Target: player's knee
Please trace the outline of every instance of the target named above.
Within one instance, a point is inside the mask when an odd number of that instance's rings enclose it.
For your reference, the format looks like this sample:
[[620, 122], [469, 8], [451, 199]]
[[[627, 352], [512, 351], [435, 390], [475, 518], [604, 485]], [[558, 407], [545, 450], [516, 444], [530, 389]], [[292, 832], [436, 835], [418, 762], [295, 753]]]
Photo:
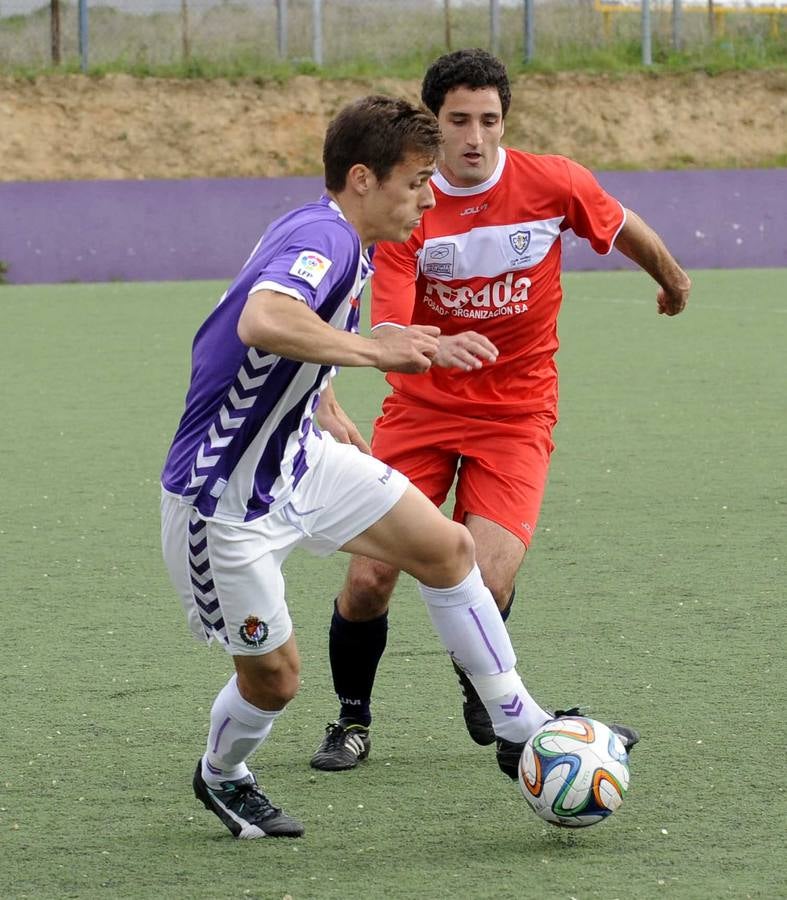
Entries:
[[300, 666], [298, 657], [282, 656], [276, 659], [259, 657], [260, 665], [245, 666], [238, 671], [238, 687], [242, 697], [250, 703], [260, 709], [271, 710], [283, 709], [297, 694], [300, 684]]
[[457, 584], [465, 578], [475, 561], [475, 547], [472, 535], [465, 526], [455, 522], [447, 522], [445, 533], [427, 568], [427, 577], [418, 579], [437, 587], [447, 587]]
[[340, 595], [338, 604], [340, 615], [353, 620], [368, 620], [378, 617], [386, 611], [398, 577], [398, 570], [387, 565], [368, 559], [363, 565], [351, 566], [345, 585]]
[[482, 571], [482, 577], [492, 596], [498, 608], [502, 610], [506, 608], [510, 601], [514, 586], [512, 581], [508, 579], [501, 579], [493, 573], [486, 573]]

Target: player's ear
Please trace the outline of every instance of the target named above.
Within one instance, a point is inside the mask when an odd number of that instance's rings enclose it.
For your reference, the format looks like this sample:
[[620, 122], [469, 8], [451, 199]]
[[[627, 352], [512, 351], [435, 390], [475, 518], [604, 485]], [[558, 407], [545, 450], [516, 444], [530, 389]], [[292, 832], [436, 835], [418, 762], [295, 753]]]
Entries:
[[352, 166], [348, 172], [347, 177], [347, 184], [355, 190], [358, 194], [363, 195], [367, 193], [371, 187], [374, 179], [373, 174], [369, 168], [363, 164], [357, 163]]
[[504, 118], [501, 122], [501, 139], [504, 134], [505, 132], [505, 122]]

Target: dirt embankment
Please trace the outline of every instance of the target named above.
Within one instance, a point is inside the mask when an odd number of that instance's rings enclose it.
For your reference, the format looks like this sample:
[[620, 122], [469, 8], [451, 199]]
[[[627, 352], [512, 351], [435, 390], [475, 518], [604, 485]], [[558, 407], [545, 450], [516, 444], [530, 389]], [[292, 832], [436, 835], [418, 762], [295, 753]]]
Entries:
[[[302, 75], [283, 84], [253, 80], [173, 80], [111, 75], [100, 78], [57, 76], [29, 80], [0, 78], [0, 180], [98, 179], [275, 176], [320, 174], [322, 137], [327, 122], [344, 103], [370, 92], [394, 93], [417, 99], [419, 82], [384, 79], [327, 82]], [[602, 76], [577, 73], [520, 76], [515, 83], [505, 142], [532, 151], [565, 154], [595, 169], [697, 167], [754, 167], [784, 164], [787, 157], [787, 71], [728, 73], [711, 77], [703, 74]]]

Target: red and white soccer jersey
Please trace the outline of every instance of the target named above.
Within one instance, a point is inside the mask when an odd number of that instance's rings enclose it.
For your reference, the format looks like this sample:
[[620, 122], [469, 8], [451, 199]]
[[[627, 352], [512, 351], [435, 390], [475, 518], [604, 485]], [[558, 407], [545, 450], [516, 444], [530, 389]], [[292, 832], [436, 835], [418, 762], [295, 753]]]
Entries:
[[373, 328], [386, 323], [437, 325], [446, 335], [468, 330], [485, 334], [499, 349], [497, 362], [469, 372], [434, 367], [422, 375], [388, 374], [388, 380], [402, 398], [461, 415], [491, 419], [538, 411], [555, 411], [557, 402], [557, 372], [553, 356], [558, 348], [557, 319], [561, 301], [561, 232], [567, 229], [588, 240], [598, 253], [607, 254], [626, 218], [621, 204], [603, 190], [590, 171], [565, 157], [536, 155], [500, 148], [498, 165], [486, 183], [470, 188], [455, 188], [438, 173], [432, 179], [437, 205], [425, 213], [420, 226], [405, 244], [380, 243], [375, 250], [371, 313]]

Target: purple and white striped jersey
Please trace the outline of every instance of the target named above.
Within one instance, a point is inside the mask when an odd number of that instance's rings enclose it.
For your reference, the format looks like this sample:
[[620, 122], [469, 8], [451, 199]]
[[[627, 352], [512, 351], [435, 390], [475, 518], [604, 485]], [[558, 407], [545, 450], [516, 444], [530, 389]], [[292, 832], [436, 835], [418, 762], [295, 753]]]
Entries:
[[326, 196], [281, 217], [268, 227], [237, 277], [197, 333], [193, 343], [191, 379], [184, 411], [161, 474], [164, 489], [196, 507], [203, 517], [248, 522], [284, 505], [303, 475], [317, 462], [322, 452], [322, 437], [314, 419], [321, 391], [337, 371], [331, 366], [295, 361], [244, 345], [237, 335], [238, 320], [249, 293], [269, 288], [306, 302], [323, 320], [340, 330], [358, 331], [360, 295], [372, 271], [371, 256], [363, 253], [359, 237], [334, 202]]

